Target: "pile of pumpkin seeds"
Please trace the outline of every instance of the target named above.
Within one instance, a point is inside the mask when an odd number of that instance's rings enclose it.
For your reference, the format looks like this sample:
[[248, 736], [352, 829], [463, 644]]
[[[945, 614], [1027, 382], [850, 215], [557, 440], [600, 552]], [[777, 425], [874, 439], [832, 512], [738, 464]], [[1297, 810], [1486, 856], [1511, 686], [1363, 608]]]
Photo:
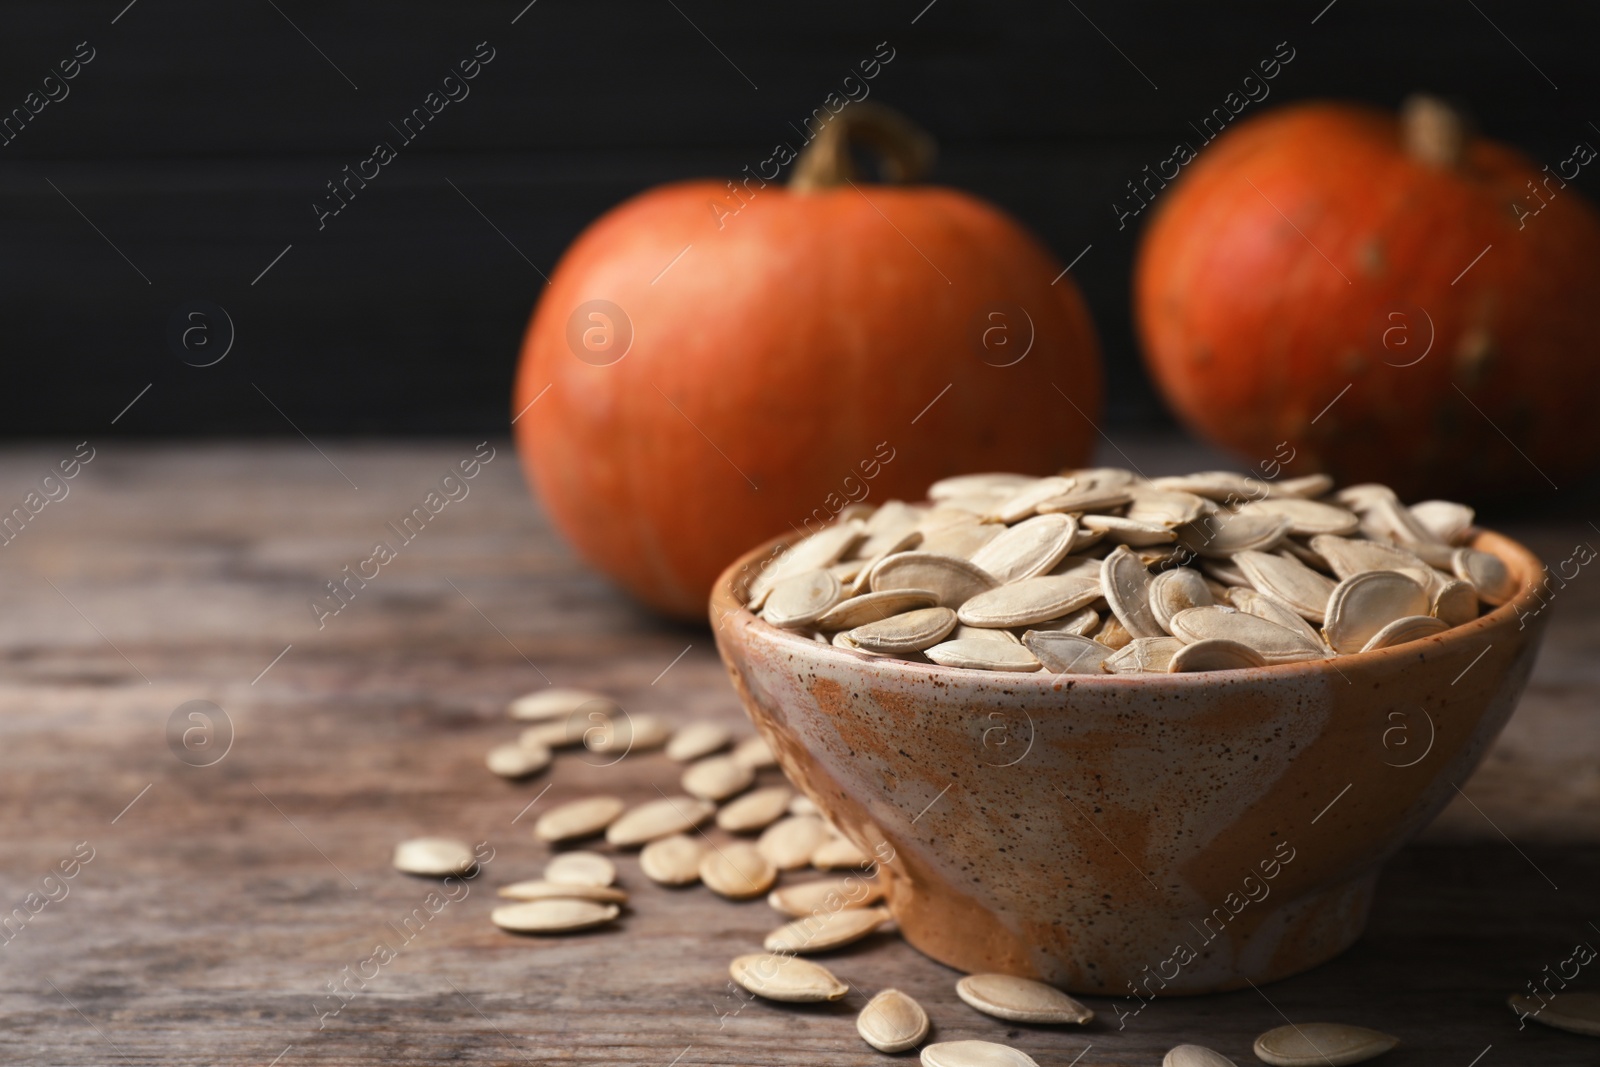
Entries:
[[1044, 477], [994, 473], [952, 477], [930, 485], [927, 502], [850, 506], [834, 522], [786, 549], [750, 580], [746, 604], [767, 622], [861, 654], [972, 669], [1086, 674], [1212, 671], [1316, 660], [1387, 648], [1457, 627], [1513, 597], [1517, 584], [1500, 558], [1467, 546], [1476, 533], [1472, 508], [1437, 499], [1406, 506], [1385, 486], [1364, 483], [1336, 491], [1326, 475], [1267, 481], [1227, 471], [1148, 479], [1122, 469], [1095, 467]]
[[[511, 718], [527, 723], [518, 739], [493, 747], [485, 759], [490, 770], [506, 778], [527, 779], [551, 765], [554, 750], [582, 746], [593, 752], [660, 752], [679, 767], [681, 793], [630, 807], [620, 798], [603, 794], [570, 800], [545, 811], [534, 824], [533, 837], [551, 847], [600, 838], [617, 851], [638, 849], [638, 866], [646, 878], [668, 887], [699, 883], [731, 901], [761, 896], [785, 920], [767, 935], [759, 951], [732, 960], [728, 973], [746, 992], [779, 1004], [837, 1001], [855, 987], [807, 956], [852, 944], [893, 924], [871, 858], [825, 820], [811, 800], [784, 784], [760, 782], [760, 772], [776, 767], [770, 748], [758, 737], [738, 739], [721, 724], [701, 720], [675, 729], [653, 715], [628, 715], [611, 699], [588, 690], [562, 688], [539, 691], [511, 703]], [[592, 850], [554, 851], [539, 877], [502, 886], [490, 921], [509, 933], [550, 936], [607, 927], [630, 901], [611, 857]], [[924, 1043], [932, 1024], [921, 1003], [893, 987], [872, 995], [856, 1018], [857, 1033], [873, 1049], [892, 1054], [919, 1048], [924, 1067], [1039, 1067], [1027, 1052], [983, 1039]], [[954, 990], [965, 1005], [999, 1020], [1037, 1025], [1087, 1025], [1095, 1013], [1074, 998], [1045, 983], [1003, 974], [973, 974], [959, 979]], [[1398, 1038], [1349, 1024], [1320, 1022], [1279, 1027], [1257, 1037], [1253, 1051], [1261, 1061], [1283, 1067], [1361, 1063], [1398, 1045]], [[473, 850], [465, 841], [429, 836], [403, 842], [395, 849], [394, 866], [405, 873], [428, 877], [471, 876], [478, 870]], [[1206, 1047], [1186, 1043], [1167, 1052], [1162, 1067], [1234, 1067], [1234, 1061]], [[1600, 1033], [1600, 1008], [1572, 996], [1572, 1009], [1541, 1021], [1580, 1033]], [[789, 883], [786, 877], [809, 866], [828, 876]], [[711, 823], [731, 838], [718, 843], [702, 832]], [[1513, 1010], [1534, 1014], [1514, 996]], [[510, 746], [523, 750], [523, 758], [513, 760]]]

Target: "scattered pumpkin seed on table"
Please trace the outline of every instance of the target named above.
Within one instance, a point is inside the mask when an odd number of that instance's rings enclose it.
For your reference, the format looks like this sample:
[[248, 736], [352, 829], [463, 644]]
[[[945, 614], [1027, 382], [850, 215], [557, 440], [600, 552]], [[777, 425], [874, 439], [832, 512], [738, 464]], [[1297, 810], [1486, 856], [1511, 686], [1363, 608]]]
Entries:
[[1254, 1043], [1254, 1052], [1261, 1060], [1278, 1067], [1343, 1067], [1373, 1058], [1397, 1046], [1398, 1038], [1375, 1030], [1341, 1023], [1311, 1022], [1278, 1027], [1259, 1036]]
[[830, 971], [819, 964], [790, 955], [760, 953], [741, 956], [731, 962], [729, 972], [734, 981], [747, 991], [770, 1000], [798, 1003], [840, 1000], [850, 989]]
[[544, 841], [554, 843], [594, 836], [603, 833], [627, 807], [621, 798], [607, 795], [600, 795], [573, 800], [553, 808], [538, 818], [534, 828], [535, 836]]
[[433, 877], [461, 876], [475, 869], [477, 860], [472, 848], [464, 841], [441, 837], [424, 837], [405, 841], [396, 846], [393, 857], [393, 865], [402, 872], [415, 875]]
[[594, 886], [611, 886], [616, 880], [616, 869], [611, 860], [597, 853], [586, 851], [574, 851], [559, 854], [550, 860], [543, 871], [545, 880], [557, 883]]
[[896, 989], [890, 988], [881, 991], [870, 1000], [857, 1016], [857, 1031], [866, 1042], [877, 1050], [887, 1053], [895, 1053], [909, 1050], [922, 1042], [929, 1032], [930, 1022], [926, 1012], [916, 1000]]

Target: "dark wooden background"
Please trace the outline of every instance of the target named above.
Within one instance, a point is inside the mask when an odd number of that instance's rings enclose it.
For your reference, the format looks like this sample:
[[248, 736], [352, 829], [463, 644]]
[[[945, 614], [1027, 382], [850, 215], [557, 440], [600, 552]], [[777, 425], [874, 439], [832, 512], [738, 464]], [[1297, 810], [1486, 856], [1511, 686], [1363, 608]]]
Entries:
[[[1549, 162], [1596, 133], [1596, 8], [1475, 0], [1395, 5], [1353, 0], [1205, 4], [946, 0], [740, 5], [703, 0], [394, 2], [111, 0], [64, 4], [36, 0], [0, 7], [0, 113], [10, 113], [81, 40], [96, 51], [63, 100], [49, 105], [0, 151], [0, 255], [9, 397], [0, 434], [293, 434], [288, 418], [310, 433], [473, 433], [503, 430], [519, 336], [546, 272], [584, 224], [626, 196], [672, 178], [732, 174], [765, 158], [880, 41], [896, 50], [871, 96], [912, 113], [943, 145], [934, 179], [988, 196], [1036, 229], [1064, 263], [1091, 245], [1074, 272], [1093, 304], [1109, 359], [1114, 424], [1151, 424], [1164, 418], [1138, 367], [1125, 295], [1138, 229], [1118, 230], [1111, 201], [1283, 40], [1296, 50], [1264, 106], [1324, 95], [1394, 104], [1413, 88], [1445, 93], [1474, 111], [1484, 129]], [[320, 233], [311, 204], [343, 166], [358, 161], [481, 40], [496, 50], [495, 62]], [[210, 368], [186, 367], [166, 340], [169, 318], [195, 298], [226, 308], [237, 334], [230, 356]], [[112, 427], [108, 423], [149, 383], [152, 389]]]

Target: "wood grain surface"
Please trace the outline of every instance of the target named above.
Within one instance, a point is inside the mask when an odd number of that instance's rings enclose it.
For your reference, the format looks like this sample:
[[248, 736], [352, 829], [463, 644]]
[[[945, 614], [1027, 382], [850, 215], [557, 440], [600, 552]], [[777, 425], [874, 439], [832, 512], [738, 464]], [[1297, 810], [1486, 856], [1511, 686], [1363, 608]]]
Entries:
[[[530, 500], [505, 441], [481, 474], [319, 631], [309, 604], [321, 585], [361, 558], [476, 441], [428, 444], [136, 446], [113, 441], [0, 552], [0, 851], [0, 1062], [22, 1064], [794, 1064], [888, 1063], [856, 1038], [852, 1016], [874, 991], [893, 985], [919, 998], [933, 1017], [936, 1039], [981, 1038], [1018, 1045], [1047, 1067], [1156, 1064], [1173, 1043], [1200, 1041], [1246, 1065], [1253, 1035], [1290, 1021], [1341, 1020], [1387, 1029], [1406, 1043], [1381, 1063], [1434, 1065], [1593, 1064], [1596, 1042], [1517, 1021], [1503, 998], [1557, 969], [1579, 941], [1600, 941], [1595, 888], [1600, 869], [1600, 731], [1591, 712], [1600, 681], [1600, 582], [1585, 570], [1551, 604], [1557, 619], [1521, 710], [1455, 805], [1388, 868], [1367, 937], [1331, 965], [1257, 991], [1153, 1003], [1117, 1021], [1138, 1002], [1091, 999], [1099, 1018], [1081, 1031], [1018, 1026], [977, 1015], [954, 996], [954, 975], [886, 932], [824, 959], [854, 990], [841, 1004], [805, 1008], [750, 1002], [729, 992], [725, 967], [781, 921], [763, 902], [728, 904], [700, 888], [667, 891], [644, 880], [631, 853], [617, 861], [633, 902], [614, 928], [551, 940], [511, 937], [487, 922], [495, 884], [537, 875], [550, 852], [531, 837], [531, 822], [554, 802], [602, 790], [640, 801], [673, 790], [678, 771], [663, 755], [561, 757], [545, 775], [518, 785], [492, 778], [481, 763], [488, 746], [516, 734], [503, 709], [509, 698], [554, 682], [611, 692], [628, 710], [746, 725], [705, 630], [650, 619], [573, 560]], [[485, 874], [429, 912], [431, 882], [397, 874], [388, 863], [395, 842], [419, 834], [451, 834], [495, 849]], [[189, 700], [213, 701], [231, 722], [231, 747], [210, 767], [182, 763], [168, 744], [168, 720]], [[0, 500], [7, 508], [73, 446], [44, 444], [0, 452]], [[1550, 518], [1507, 530], [1553, 561], [1598, 536], [1585, 519]], [[1183, 447], [1121, 442], [1149, 473], [1195, 468], [1211, 459]], [[420, 908], [427, 919], [407, 941], [395, 927]], [[365, 966], [381, 941], [394, 959]]]

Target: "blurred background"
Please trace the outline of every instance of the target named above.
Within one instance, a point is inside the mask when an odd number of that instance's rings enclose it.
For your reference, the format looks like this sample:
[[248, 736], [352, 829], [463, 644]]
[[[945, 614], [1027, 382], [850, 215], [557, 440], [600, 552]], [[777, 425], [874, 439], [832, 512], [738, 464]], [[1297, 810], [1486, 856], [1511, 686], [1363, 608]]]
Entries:
[[[1143, 217], [1118, 220], [1127, 185], [1282, 45], [1294, 55], [1250, 114], [1287, 101], [1333, 96], [1393, 107], [1411, 90], [1431, 90], [1466, 108], [1483, 131], [1551, 164], [1599, 130], [1592, 56], [1600, 12], [1587, 4], [1535, 9], [1501, 0], [1381, 5], [1362, 0], [1197, 5], [896, 0], [892, 2], [735, 5], [686, 0], [577, 5], [570, 0], [358, 3], [263, 0], [224, 5], [178, 0], [96, 0], [84, 4], [8, 3], [0, 14], [0, 267], [9, 334], [12, 393], [0, 431], [11, 437], [95, 433], [146, 436], [502, 433], [507, 426], [511, 380], [526, 319], [560, 253], [588, 222], [627, 196], [675, 178], [735, 176], [789, 140], [862, 59], [892, 54], [870, 86], [871, 98], [903, 109], [940, 141], [932, 181], [970, 190], [1006, 208], [1042, 237], [1084, 288], [1106, 352], [1111, 425], [1149, 429], [1169, 422], [1141, 369], [1130, 321], [1128, 277]], [[462, 96], [404, 138], [396, 127], [473, 55], [488, 60]], [[399, 152], [338, 211], [330, 190], [382, 140]], [[224, 359], [205, 369], [181, 333], [197, 324]], [[1586, 169], [1573, 183], [1592, 194], [1595, 178]], [[76, 77], [46, 80], [77, 62]]]

